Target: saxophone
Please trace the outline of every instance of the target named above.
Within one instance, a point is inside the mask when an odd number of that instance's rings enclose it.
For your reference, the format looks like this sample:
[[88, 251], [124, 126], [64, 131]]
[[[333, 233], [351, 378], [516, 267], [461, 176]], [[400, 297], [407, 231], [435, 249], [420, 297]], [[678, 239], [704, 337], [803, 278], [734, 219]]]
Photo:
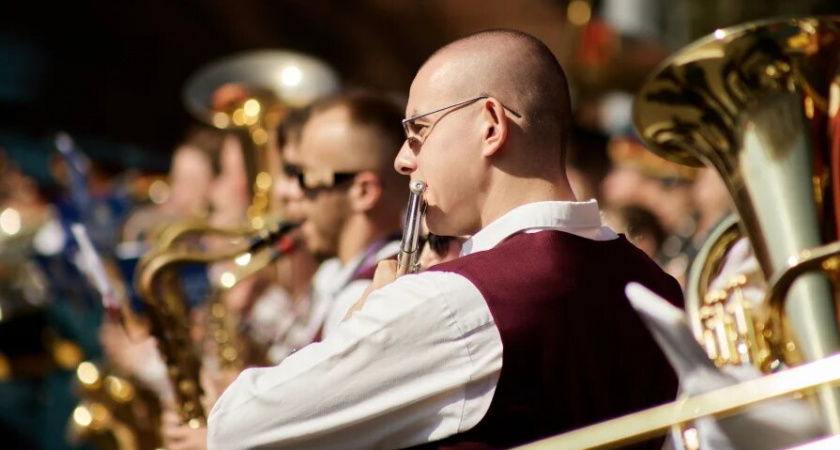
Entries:
[[[135, 274], [137, 289], [149, 314], [175, 395], [176, 409], [184, 423], [197, 427], [207, 422], [201, 401], [202, 393], [199, 381], [200, 358], [191, 338], [187, 305], [179, 281], [179, 269], [185, 266], [235, 260], [234, 268], [223, 273], [216, 282], [209, 305], [208, 324], [209, 335], [215, 342], [221, 367], [235, 367], [242, 363], [235, 331], [237, 320], [230, 315], [223, 300], [224, 293], [242, 280], [266, 266], [296, 245], [293, 239], [283, 239], [296, 224], [287, 224], [269, 231], [269, 225], [278, 221], [278, 212], [272, 210], [270, 196], [274, 174], [280, 166], [278, 154], [271, 144], [275, 141], [273, 134], [290, 109], [306, 106], [314, 100], [337, 90], [339, 83], [337, 73], [324, 63], [310, 56], [288, 51], [257, 51], [232, 56], [209, 64], [188, 79], [183, 92], [186, 109], [202, 122], [240, 135], [251, 199], [244, 228], [226, 230], [214, 228], [201, 221], [170, 227], [159, 237], [155, 250], [144, 258]], [[176, 243], [188, 236], [202, 236], [209, 233], [240, 237], [254, 236], [247, 247], [213, 253], [195, 249], [179, 249]]]
[[[187, 249], [169, 248], [156, 251], [145, 256], [138, 267], [136, 285], [151, 322], [151, 334], [156, 337], [161, 355], [168, 369], [168, 376], [174, 392], [176, 411], [184, 423], [192, 427], [198, 427], [206, 424], [206, 413], [201, 402], [203, 394], [200, 382], [201, 359], [191, 336], [189, 310], [179, 278], [179, 270], [185, 266], [208, 264], [255, 254], [261, 255], [238, 271], [225, 272], [217, 283], [214, 299], [210, 304], [211, 316], [221, 321], [229, 317], [222, 301], [222, 294], [233, 287], [240, 281], [258, 271], [295, 247], [295, 241], [286, 235], [298, 225], [284, 223], [275, 229], [261, 233], [249, 241], [248, 245], [217, 253], [209, 253]], [[214, 337], [223, 344], [219, 346], [220, 360], [234, 364], [238, 359], [238, 352], [231, 328], [225, 321], [209, 328], [215, 333]], [[225, 338], [219, 335], [225, 333]]]

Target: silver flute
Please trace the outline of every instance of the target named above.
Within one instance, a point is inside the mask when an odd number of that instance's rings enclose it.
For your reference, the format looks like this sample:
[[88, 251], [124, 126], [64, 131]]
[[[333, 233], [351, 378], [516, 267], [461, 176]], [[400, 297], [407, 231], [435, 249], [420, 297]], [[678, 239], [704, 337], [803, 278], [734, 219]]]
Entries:
[[397, 275], [398, 277], [407, 273], [416, 273], [420, 270], [419, 258], [421, 251], [419, 247], [419, 236], [421, 228], [421, 221], [425, 213], [426, 205], [423, 196], [426, 189], [426, 184], [424, 181], [416, 180], [410, 183], [410, 193], [407, 210], [405, 225], [397, 261]]

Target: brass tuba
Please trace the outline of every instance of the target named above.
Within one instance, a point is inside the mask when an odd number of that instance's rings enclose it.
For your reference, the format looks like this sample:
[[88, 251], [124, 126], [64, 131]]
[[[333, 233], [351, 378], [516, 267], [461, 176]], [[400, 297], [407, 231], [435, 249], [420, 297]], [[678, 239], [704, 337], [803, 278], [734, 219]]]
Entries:
[[[830, 356], [840, 350], [836, 304], [840, 263], [840, 62], [840, 17], [810, 17], [763, 20], [717, 31], [682, 50], [664, 62], [638, 93], [633, 110], [637, 131], [656, 154], [683, 165], [712, 167], [721, 175], [736, 206], [737, 218], [719, 226], [704, 246], [692, 272], [686, 307], [703, 346], [734, 349], [726, 339], [718, 339], [702, 321], [710, 318], [708, 307], [720, 309], [721, 304], [703, 293], [732, 244], [741, 237], [749, 238], [768, 288], [763, 310], [727, 320], [758, 319], [728, 335], [737, 340], [752, 335], [758, 340], [766, 339], [768, 355], [763, 354], [760, 341], [744, 343], [744, 356], [765, 369], [774, 359], [794, 367], [740, 384], [595, 425], [523, 447], [537, 449], [614, 448], [618, 444], [662, 434], [673, 426], [688, 423], [702, 417], [731, 414], [757, 402], [795, 393], [816, 392], [826, 429], [833, 435], [840, 434], [840, 401], [836, 387], [840, 382], [840, 356]], [[805, 361], [801, 366], [791, 357], [798, 352]], [[713, 316], [726, 321], [728, 312]], [[839, 437], [828, 438], [835, 446]]]
[[[840, 18], [808, 18], [754, 23], [719, 31], [673, 56], [639, 92], [635, 106], [636, 128], [654, 152], [672, 161], [689, 165], [707, 165], [717, 170], [725, 181], [738, 213], [741, 233], [748, 237], [770, 288], [768, 321], [763, 331], [775, 356], [791, 365], [796, 363], [787, 355], [796, 347], [807, 361], [818, 360], [840, 350], [833, 288], [824, 274], [800, 272], [794, 282], [787, 273], [803, 258], [826, 243], [838, 241], [839, 210], [833, 186], [840, 182], [836, 168], [840, 166], [840, 150], [830, 146], [833, 129], [827, 125], [836, 121], [840, 68]], [[821, 396], [823, 415], [830, 429], [840, 432], [840, 402], [835, 391], [824, 390]], [[789, 317], [795, 336], [784, 332], [783, 317]], [[784, 278], [789, 283], [782, 291], [776, 280]]]

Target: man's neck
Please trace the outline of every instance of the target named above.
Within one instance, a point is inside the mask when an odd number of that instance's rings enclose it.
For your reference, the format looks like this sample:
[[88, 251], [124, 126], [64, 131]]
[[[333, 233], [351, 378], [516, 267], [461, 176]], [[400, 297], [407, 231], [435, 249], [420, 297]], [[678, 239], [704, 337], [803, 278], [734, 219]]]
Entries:
[[481, 211], [481, 228], [483, 228], [516, 207], [531, 203], [547, 201], [577, 201], [569, 183], [565, 177], [559, 177], [554, 181], [542, 179], [523, 179], [512, 177], [506, 177], [504, 179], [492, 186], [488, 190], [483, 202], [483, 207]]

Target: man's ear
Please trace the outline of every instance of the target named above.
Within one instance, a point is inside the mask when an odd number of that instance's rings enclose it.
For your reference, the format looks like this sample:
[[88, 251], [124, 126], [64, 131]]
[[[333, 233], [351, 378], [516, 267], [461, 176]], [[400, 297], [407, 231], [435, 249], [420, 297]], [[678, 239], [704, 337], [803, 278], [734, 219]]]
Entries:
[[353, 185], [348, 192], [350, 202], [351, 210], [355, 212], [363, 212], [368, 211], [375, 207], [382, 197], [382, 184], [378, 175], [372, 172], [367, 171], [359, 173], [355, 178]]
[[490, 156], [496, 153], [506, 140], [508, 135], [508, 128], [509, 124], [505, 109], [500, 102], [491, 97], [484, 100], [482, 104], [482, 139], [484, 143], [482, 153], [485, 156]]

